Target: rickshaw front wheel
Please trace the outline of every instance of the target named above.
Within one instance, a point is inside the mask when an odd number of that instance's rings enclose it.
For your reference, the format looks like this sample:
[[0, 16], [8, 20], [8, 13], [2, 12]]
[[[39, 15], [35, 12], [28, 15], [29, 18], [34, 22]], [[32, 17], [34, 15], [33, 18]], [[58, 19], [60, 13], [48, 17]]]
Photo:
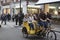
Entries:
[[57, 40], [57, 37], [55, 32], [51, 30], [51, 31], [47, 33], [47, 39], [50, 40]]

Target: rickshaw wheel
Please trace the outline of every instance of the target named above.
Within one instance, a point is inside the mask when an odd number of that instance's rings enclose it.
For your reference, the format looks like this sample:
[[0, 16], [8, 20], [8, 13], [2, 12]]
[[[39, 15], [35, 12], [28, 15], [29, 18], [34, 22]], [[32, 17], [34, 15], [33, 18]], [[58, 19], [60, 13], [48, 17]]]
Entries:
[[28, 37], [27, 29], [24, 27], [22, 30], [23, 37], [26, 38]]
[[1, 29], [1, 24], [0, 27]]
[[51, 31], [47, 33], [47, 39], [50, 40], [57, 40], [57, 37], [55, 32], [51, 30]]

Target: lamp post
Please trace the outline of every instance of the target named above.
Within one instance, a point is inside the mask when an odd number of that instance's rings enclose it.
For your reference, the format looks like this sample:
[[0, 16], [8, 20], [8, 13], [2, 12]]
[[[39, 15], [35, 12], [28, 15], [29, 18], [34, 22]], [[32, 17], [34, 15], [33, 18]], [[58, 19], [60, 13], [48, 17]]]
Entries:
[[28, 4], [29, 4], [28, 0], [26, 0], [27, 11], [28, 13]]
[[21, 12], [21, 0], [20, 1], [20, 14]]

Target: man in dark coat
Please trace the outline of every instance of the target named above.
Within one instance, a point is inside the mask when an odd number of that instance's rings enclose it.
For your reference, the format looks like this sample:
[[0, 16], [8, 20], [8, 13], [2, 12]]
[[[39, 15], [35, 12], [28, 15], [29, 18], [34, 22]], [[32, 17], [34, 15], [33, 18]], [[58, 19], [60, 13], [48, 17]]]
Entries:
[[20, 27], [23, 21], [24, 15], [21, 10], [18, 14], [19, 25]]
[[15, 20], [15, 15], [13, 13], [12, 18], [13, 23]]
[[1, 24], [2, 24], [4, 20], [5, 24], [6, 26], [7, 15], [6, 14], [2, 14], [1, 16], [1, 20], [2, 20]]
[[18, 14], [16, 14], [15, 17], [16, 24], [17, 26], [18, 18]]
[[8, 22], [11, 18], [11, 16], [8, 12], [7, 19], [8, 17]]

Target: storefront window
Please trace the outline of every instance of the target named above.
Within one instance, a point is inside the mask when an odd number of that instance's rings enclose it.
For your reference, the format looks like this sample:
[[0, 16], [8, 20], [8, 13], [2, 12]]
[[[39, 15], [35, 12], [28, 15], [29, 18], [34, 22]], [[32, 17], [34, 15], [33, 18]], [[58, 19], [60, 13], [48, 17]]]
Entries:
[[28, 8], [27, 11], [28, 9], [28, 13], [33, 13], [31, 14], [38, 13], [39, 13], [39, 9], [37, 8]]
[[59, 8], [58, 13], [60, 16], [60, 10]]
[[10, 14], [10, 9], [8, 8], [4, 8], [3, 11], [4, 14], [8, 14], [6, 13]]
[[17, 12], [15, 13], [19, 13], [20, 12], [20, 8], [16, 8], [16, 10]]
[[7, 13], [10, 14], [10, 10], [11, 9], [7, 8]]
[[3, 9], [3, 13], [6, 14], [6, 9]]

